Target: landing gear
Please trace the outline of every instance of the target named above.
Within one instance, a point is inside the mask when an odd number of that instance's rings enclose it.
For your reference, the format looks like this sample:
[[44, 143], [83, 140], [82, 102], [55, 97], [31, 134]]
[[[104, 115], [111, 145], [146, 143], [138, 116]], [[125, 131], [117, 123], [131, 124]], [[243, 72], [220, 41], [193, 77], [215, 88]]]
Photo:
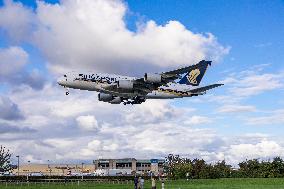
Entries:
[[69, 90], [70, 89], [66, 88], [66, 94], [65, 92], [66, 96], [69, 95]]
[[131, 99], [128, 99], [123, 102], [124, 105], [131, 104], [131, 105], [136, 104], [140, 104], [144, 102], [145, 102], [145, 98], [137, 96]]
[[134, 104], [133, 101], [128, 100], [128, 101], [123, 102], [124, 105], [130, 104], [133, 105]]
[[140, 104], [146, 101], [146, 99], [142, 97], [136, 96], [136, 98], [135, 96], [132, 104]]

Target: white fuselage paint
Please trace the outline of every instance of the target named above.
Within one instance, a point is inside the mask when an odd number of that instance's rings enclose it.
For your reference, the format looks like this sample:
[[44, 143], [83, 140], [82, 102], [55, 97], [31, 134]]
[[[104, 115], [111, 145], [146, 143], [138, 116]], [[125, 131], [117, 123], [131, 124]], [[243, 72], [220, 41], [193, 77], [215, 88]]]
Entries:
[[[105, 74], [95, 73], [97, 74], [89, 73], [80, 74], [73, 72], [71, 72], [59, 78], [57, 82], [62, 86], [69, 88], [84, 90], [101, 92], [111, 94], [118, 96], [129, 98], [137, 96], [144, 96], [134, 91], [117, 92], [109, 90], [106, 90], [107, 87], [116, 85], [119, 80], [134, 80], [138, 79], [134, 77], [123, 76], [111, 74]], [[149, 99], [169, 99], [186, 97], [190, 97], [190, 94], [182, 94], [183, 90], [177, 90], [177, 87], [169, 85], [168, 87], [159, 87], [158, 90], [155, 90], [143, 97]]]

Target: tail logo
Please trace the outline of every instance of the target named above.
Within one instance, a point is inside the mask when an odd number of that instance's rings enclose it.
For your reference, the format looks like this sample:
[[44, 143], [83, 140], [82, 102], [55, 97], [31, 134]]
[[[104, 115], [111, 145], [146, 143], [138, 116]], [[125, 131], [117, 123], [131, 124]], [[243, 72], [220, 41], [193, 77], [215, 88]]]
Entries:
[[197, 80], [196, 79], [200, 74], [200, 70], [199, 69], [195, 69], [193, 70], [189, 73], [187, 77], [188, 81], [192, 84], [197, 84]]

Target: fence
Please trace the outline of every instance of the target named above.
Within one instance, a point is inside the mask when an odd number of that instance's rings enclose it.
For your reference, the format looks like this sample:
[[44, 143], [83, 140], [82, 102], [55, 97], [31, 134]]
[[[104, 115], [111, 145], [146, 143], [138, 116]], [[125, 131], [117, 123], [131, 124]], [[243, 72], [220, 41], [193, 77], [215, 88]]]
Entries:
[[131, 180], [110, 179], [33, 179], [32, 181], [26, 180], [27, 181], [21, 180], [15, 180], [9, 179], [11, 180], [0, 180], [0, 188], [21, 188], [30, 188], [28, 187], [35, 188], [41, 188], [41, 187], [45, 188], [49, 186], [60, 188], [62, 188], [59, 186], [64, 186], [69, 188], [76, 187], [80, 186], [87, 187], [87, 188], [101, 185], [118, 185], [129, 186], [129, 187], [133, 186], [133, 181]]

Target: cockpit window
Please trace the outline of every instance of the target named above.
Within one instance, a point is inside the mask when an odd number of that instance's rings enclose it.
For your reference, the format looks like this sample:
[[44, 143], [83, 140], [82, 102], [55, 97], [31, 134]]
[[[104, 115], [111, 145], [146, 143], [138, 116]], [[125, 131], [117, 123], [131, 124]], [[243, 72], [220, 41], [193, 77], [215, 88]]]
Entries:
[[67, 77], [67, 75], [64, 75], [64, 77]]

